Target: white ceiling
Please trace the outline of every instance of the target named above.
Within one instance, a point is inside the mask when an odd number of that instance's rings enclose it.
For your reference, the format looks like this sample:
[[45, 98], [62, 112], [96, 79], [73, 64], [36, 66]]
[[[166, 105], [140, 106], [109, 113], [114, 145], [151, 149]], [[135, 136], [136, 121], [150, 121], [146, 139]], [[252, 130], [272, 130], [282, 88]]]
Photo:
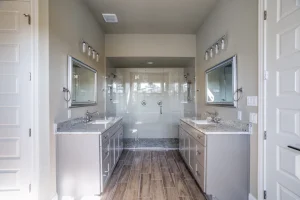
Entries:
[[[95, 17], [97, 18], [100, 25], [105, 32], [109, 34], [131, 34], [135, 33], [144, 34], [195, 34], [203, 22], [206, 17], [216, 4], [217, 0], [82, 0], [85, 1]], [[108, 24], [103, 21], [102, 13], [114, 13], [118, 16], [119, 23], [115, 24]]]
[[[107, 58], [110, 63], [111, 67], [118, 68], [184, 68], [190, 66], [194, 66], [195, 64], [195, 60], [194, 58], [182, 57], [134, 57], [109, 57], [111, 58]], [[154, 64], [150, 65], [146, 63], [150, 61]]]

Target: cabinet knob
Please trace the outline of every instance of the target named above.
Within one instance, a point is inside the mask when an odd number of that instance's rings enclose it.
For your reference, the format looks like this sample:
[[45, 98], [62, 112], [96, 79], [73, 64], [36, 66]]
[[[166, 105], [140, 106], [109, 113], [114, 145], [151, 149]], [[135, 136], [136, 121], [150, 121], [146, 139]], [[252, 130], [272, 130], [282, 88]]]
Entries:
[[201, 152], [199, 151], [196, 152], [198, 153], [196, 154], [201, 155]]
[[197, 134], [197, 138], [200, 139], [201, 139], [202, 136], [198, 135]]

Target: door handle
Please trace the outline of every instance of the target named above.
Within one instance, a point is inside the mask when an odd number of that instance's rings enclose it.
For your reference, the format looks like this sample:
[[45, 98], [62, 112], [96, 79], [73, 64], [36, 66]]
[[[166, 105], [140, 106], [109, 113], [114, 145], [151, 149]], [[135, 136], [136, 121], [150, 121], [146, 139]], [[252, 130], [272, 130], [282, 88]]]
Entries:
[[31, 25], [31, 15], [29, 14], [23, 14], [25, 15], [23, 16], [28, 18], [28, 24]]
[[300, 147], [297, 147], [291, 146], [289, 144], [288, 148], [298, 151], [300, 151]]

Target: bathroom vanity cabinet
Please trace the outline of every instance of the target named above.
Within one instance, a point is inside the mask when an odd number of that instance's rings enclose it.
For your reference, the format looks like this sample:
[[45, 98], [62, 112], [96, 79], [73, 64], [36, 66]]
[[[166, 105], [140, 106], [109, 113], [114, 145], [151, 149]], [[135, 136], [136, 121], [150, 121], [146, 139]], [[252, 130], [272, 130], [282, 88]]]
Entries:
[[202, 190], [210, 199], [227, 200], [231, 200], [235, 199], [242, 200], [247, 200], [249, 192], [249, 152], [250, 146], [249, 142], [250, 135], [246, 133], [226, 132], [223, 133], [219, 131], [215, 134], [211, 132], [200, 131], [194, 126], [185, 121], [181, 120], [179, 128], [179, 150], [182, 157]]
[[65, 196], [71, 197], [75, 200], [88, 196], [100, 196], [104, 189], [123, 150], [123, 132], [122, 119], [115, 121], [109, 128], [103, 127], [104, 130], [97, 133], [94, 129], [93, 132], [78, 132], [71, 130], [72, 132], [57, 133], [57, 153], [57, 188], [59, 199]]

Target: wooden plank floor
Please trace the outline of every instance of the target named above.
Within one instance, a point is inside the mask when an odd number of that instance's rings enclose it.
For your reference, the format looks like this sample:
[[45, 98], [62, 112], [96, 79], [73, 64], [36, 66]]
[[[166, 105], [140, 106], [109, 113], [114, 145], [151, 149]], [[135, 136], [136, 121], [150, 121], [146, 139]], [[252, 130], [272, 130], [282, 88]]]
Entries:
[[180, 156], [178, 151], [132, 151], [124, 150], [106, 188], [101, 200], [205, 200], [197, 184], [184, 164], [184, 162]]

